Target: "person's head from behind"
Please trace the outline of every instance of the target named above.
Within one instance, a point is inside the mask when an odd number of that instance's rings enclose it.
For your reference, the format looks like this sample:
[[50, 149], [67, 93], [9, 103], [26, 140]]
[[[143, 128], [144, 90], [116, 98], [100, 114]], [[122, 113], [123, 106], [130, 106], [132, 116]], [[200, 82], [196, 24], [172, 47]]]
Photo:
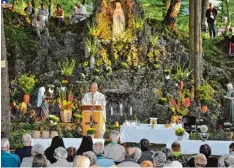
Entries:
[[39, 144], [35, 144], [32, 148], [31, 151], [31, 155], [34, 156], [38, 154], [42, 154], [43, 156], [44, 152], [44, 148], [43, 145]]
[[98, 156], [102, 156], [104, 152], [104, 146], [102, 142], [96, 142], [93, 146], [92, 148], [94, 153]]
[[231, 143], [229, 146], [229, 153], [234, 152], [234, 143]]
[[141, 139], [140, 143], [140, 147], [142, 151], [148, 151], [149, 150], [149, 146], [150, 144], [148, 140], [146, 139]]
[[79, 151], [83, 152], [92, 151], [93, 142], [91, 137], [89, 136], [84, 136], [82, 139], [81, 145], [80, 146], [78, 150]]
[[84, 156], [78, 155], [80, 156], [77, 156], [74, 158], [73, 167], [79, 168], [83, 167], [81, 168], [89, 168], [90, 166], [90, 162], [89, 158], [88, 158]]
[[110, 134], [110, 138], [112, 142], [118, 142], [120, 134], [119, 131], [115, 130], [112, 130]]
[[200, 168], [205, 167], [207, 163], [207, 160], [205, 155], [201, 153], [200, 153], [196, 155], [194, 159], [195, 167]]
[[56, 10], [61, 10], [62, 9], [60, 4], [57, 4], [56, 8], [58, 9]]
[[172, 153], [170, 149], [168, 148], [163, 148], [162, 151], [166, 156], [166, 161], [172, 161]]
[[45, 7], [45, 3], [41, 3], [41, 9], [44, 9]]
[[178, 142], [174, 142], [171, 147], [173, 153], [174, 152], [181, 152], [181, 147], [179, 143]]
[[45, 156], [41, 154], [38, 154], [34, 156], [32, 164], [32, 167], [47, 167], [47, 161]]
[[97, 83], [92, 83], [90, 86], [90, 92], [94, 94], [97, 92], [98, 87]]
[[201, 145], [200, 148], [199, 152], [205, 155], [207, 159], [211, 154], [211, 149], [209, 145], [207, 144], [203, 144], [205, 145]]
[[59, 147], [55, 149], [54, 154], [54, 158], [58, 160], [62, 160], [67, 159], [67, 154], [68, 156], [67, 151], [66, 149], [62, 147]]
[[141, 164], [141, 167], [144, 168], [146, 167], [153, 168], [153, 163], [151, 161], [147, 160], [145, 162], [144, 160]]
[[64, 143], [62, 137], [58, 136], [56, 136], [52, 139], [51, 146], [50, 147], [55, 150], [56, 148], [60, 147], [64, 147], [65, 149]]
[[72, 147], [69, 147], [67, 150], [68, 155], [67, 158], [68, 163], [69, 162], [73, 162], [74, 158], [76, 155], [76, 148]]
[[163, 167], [163, 165], [164, 165], [166, 161], [166, 157], [165, 153], [164, 153], [160, 151], [157, 152], [156, 152], [152, 155], [153, 161], [154, 168], [155, 167]]
[[141, 149], [137, 147], [128, 147], [127, 149], [126, 156], [127, 158], [132, 160], [136, 162], [140, 159], [141, 155]]
[[24, 145], [25, 146], [31, 146], [31, 139], [32, 139], [30, 134], [24, 134], [22, 137], [22, 142]]
[[209, 4], [210, 9], [213, 9], [214, 7], [214, 5], [211, 1]]
[[178, 161], [173, 161], [169, 164], [171, 165], [166, 167], [177, 168], [183, 168], [182, 164]]
[[84, 153], [83, 152], [83, 156], [87, 157], [88, 159], [89, 157], [90, 162], [90, 166], [96, 165], [97, 159], [97, 157], [95, 153], [91, 151], [89, 151]]
[[4, 151], [9, 151], [10, 147], [10, 144], [8, 139], [6, 138], [2, 138], [1, 141], [1, 150]]

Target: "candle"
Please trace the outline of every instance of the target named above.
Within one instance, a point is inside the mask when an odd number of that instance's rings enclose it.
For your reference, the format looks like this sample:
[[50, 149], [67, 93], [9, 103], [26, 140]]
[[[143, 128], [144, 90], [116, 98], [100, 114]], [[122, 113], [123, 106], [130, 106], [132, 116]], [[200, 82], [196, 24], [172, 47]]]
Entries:
[[132, 107], [130, 107], [130, 116], [132, 116]]
[[113, 116], [113, 107], [111, 107], [111, 116]]
[[121, 103], [119, 107], [120, 109], [120, 116], [124, 115], [122, 114], [123, 110], [123, 109], [122, 105]]

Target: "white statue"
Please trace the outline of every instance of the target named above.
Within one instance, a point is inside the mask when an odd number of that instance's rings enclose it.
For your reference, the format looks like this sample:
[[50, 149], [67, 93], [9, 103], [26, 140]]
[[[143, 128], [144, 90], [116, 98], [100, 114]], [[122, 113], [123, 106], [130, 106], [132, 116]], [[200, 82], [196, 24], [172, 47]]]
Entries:
[[113, 36], [114, 38], [118, 37], [122, 37], [119, 35], [122, 35], [125, 29], [125, 18], [124, 13], [121, 7], [121, 5], [118, 1], [116, 4], [116, 9], [114, 10], [113, 19]]
[[37, 107], [40, 107], [43, 101], [43, 99], [45, 91], [45, 87], [40, 87], [38, 93], [37, 103]]

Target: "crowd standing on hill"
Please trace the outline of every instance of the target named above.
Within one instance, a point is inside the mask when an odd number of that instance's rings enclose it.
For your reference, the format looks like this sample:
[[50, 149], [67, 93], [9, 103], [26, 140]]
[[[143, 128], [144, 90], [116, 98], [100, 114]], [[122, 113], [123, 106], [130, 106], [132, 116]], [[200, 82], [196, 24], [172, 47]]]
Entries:
[[135, 146], [128, 146], [125, 150], [125, 147], [117, 143], [120, 135], [118, 131], [114, 130], [110, 133], [111, 142], [105, 146], [102, 142], [97, 142], [93, 144], [93, 139], [89, 136], [83, 136], [81, 144], [77, 150], [75, 147], [69, 147], [66, 149], [62, 137], [56, 136], [52, 139], [51, 145], [46, 149], [40, 144], [31, 145], [32, 140], [30, 134], [26, 134], [22, 136], [22, 142], [24, 146], [23, 148], [16, 149], [15, 154], [10, 153], [10, 144], [8, 139], [3, 137], [1, 140], [1, 163], [2, 167], [78, 167], [82, 167], [86, 168], [93, 167], [170, 167], [210, 167], [234, 167], [234, 143], [231, 143], [229, 147], [229, 153], [219, 158], [212, 156], [212, 150], [209, 145], [205, 144], [201, 146], [198, 155], [187, 157], [181, 153], [181, 147], [179, 142], [174, 142], [170, 148], [164, 148], [160, 151], [153, 151], [150, 147], [150, 142], [146, 139], [142, 139], [139, 143], [139, 147]]

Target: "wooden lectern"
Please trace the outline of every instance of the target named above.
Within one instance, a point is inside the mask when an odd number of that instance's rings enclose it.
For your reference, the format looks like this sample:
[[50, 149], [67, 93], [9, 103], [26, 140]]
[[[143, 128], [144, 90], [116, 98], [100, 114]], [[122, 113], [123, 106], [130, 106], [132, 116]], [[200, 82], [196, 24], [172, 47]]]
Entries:
[[82, 122], [83, 132], [83, 136], [88, 134], [87, 133], [86, 130], [91, 127], [96, 128], [96, 132], [94, 136], [96, 138], [101, 138], [100, 133], [100, 129], [101, 131], [103, 126], [104, 120], [102, 113], [102, 106], [100, 105], [83, 105], [81, 106], [82, 114]]

